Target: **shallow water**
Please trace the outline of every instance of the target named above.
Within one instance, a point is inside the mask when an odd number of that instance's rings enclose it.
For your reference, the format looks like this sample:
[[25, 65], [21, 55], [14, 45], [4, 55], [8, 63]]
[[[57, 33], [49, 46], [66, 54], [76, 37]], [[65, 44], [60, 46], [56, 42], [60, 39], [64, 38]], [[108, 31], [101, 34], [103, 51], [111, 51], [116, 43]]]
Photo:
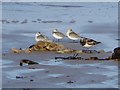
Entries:
[[[118, 39], [118, 30], [117, 26], [118, 20], [118, 3], [94, 3], [90, 2], [92, 3], [3, 3], [2, 10], [2, 20], [6, 20], [10, 23], [3, 23], [2, 26], [2, 40], [3, 38], [2, 46], [3, 52], [7, 52], [12, 48], [28, 48], [28, 47], [36, 42], [34, 38], [36, 32], [40, 32], [47, 36], [51, 39], [53, 40], [52, 34], [52, 30], [57, 28], [58, 29], [65, 34], [66, 34], [67, 29], [71, 28], [77, 33], [81, 36], [91, 38], [99, 41], [103, 43], [91, 48], [94, 49], [103, 49], [107, 51], [111, 51], [116, 47], [118, 46], [118, 41], [115, 39]], [[51, 59], [47, 61], [40, 61], [39, 64], [48, 66], [50, 70], [55, 70], [50, 68], [56, 66], [56, 69], [60, 67], [69, 70], [74, 69], [72, 70], [77, 70], [82, 68], [88, 70], [85, 72], [83, 71], [79, 74], [83, 73], [86, 75], [95, 75], [106, 76], [110, 79], [101, 83], [90, 84], [90, 83], [84, 85], [76, 84], [69, 84], [71, 85], [64, 83], [57, 83], [55, 84], [63, 87], [86, 88], [94, 87], [96, 88], [101, 87], [99, 88], [112, 87], [118, 87], [117, 84], [117, 70], [118, 72], [117, 66], [103, 65], [103, 63], [81, 64], [79, 60], [77, 63], [68, 63], [72, 61], [65, 62], [63, 61], [56, 61], [53, 59]], [[21, 69], [17, 68], [11, 71], [7, 71], [7, 69], [19, 66], [17, 65], [10, 65], [14, 63], [15, 62], [8, 60], [3, 60], [2, 65], [3, 63], [3, 67], [4, 72], [6, 75], [7, 79], [14, 80], [15, 80], [17, 75], [32, 74], [33, 72], [42, 71], [47, 70], [43, 68], [37, 69]], [[48, 76], [42, 76], [46, 79], [57, 77], [63, 77], [65, 73], [49, 73]], [[65, 39], [60, 42], [67, 42], [71, 41], [67, 38], [65, 38]], [[47, 21], [56, 21], [53, 23], [44, 23]], [[18, 22], [17, 23], [11, 22], [14, 20], [18, 20]], [[99, 73], [97, 68], [95, 67], [100, 67], [100, 71]], [[26, 20], [26, 23], [21, 23]], [[42, 19], [40, 21], [36, 20], [38, 19]], [[112, 80], [109, 78], [113, 78], [113, 80]], [[92, 21], [91, 23], [89, 22]]]
[[45, 69], [16, 69], [18, 70], [6, 71], [7, 77], [7, 78], [12, 79], [16, 79], [16, 76], [20, 76], [27, 73], [31, 73], [39, 71], [43, 71]]
[[[57, 61], [53, 59], [49, 60], [44, 60], [39, 62], [40, 68], [39, 66], [35, 66], [35, 69], [28, 69], [28, 66], [26, 65], [22, 67], [18, 66], [18, 64], [12, 64], [15, 63], [14, 61], [4, 60], [2, 67], [3, 71], [3, 75], [7, 78], [3, 78], [3, 80], [11, 80], [19, 81], [19, 83], [23, 80], [23, 81], [30, 80], [28, 79], [32, 76], [35, 78], [32, 78], [36, 81], [40, 79], [40, 80], [42, 83], [41, 79], [42, 79], [49, 82], [49, 81], [53, 80], [53, 84], [49, 84], [51, 85], [55, 85], [54, 84], [58, 86], [59, 87], [79, 88], [83, 88], [88, 87], [86, 88], [95, 87], [93, 88], [98, 87], [102, 88], [109, 87], [117, 87], [117, 85], [118, 77], [117, 79], [118, 74], [118, 70], [117, 65], [108, 65], [112, 62], [110, 61], [106, 61], [110, 63], [107, 65], [105, 65], [105, 61], [99, 62], [88, 63], [86, 60], [86, 62], [78, 60], [79, 61], [74, 61], [74, 62], [70, 60], [68, 61]], [[67, 83], [67, 79], [68, 81], [69, 79], [74, 81], [75, 80], [77, 81], [72, 84]], [[26, 77], [26, 79], [16, 79], [16, 76], [21, 76]], [[92, 83], [91, 85], [91, 80], [94, 80], [95, 78], [96, 83]], [[104, 77], [106, 77], [106, 79], [101, 80]], [[16, 68], [14, 68], [10, 66], [14, 66]], [[54, 79], [58, 78], [58, 81]], [[70, 77], [65, 77], [67, 76], [69, 76]], [[7, 66], [7, 67], [4, 66], [8, 65]], [[80, 75], [80, 76], [78, 75], [79, 73]], [[72, 72], [70, 71], [73, 70]], [[60, 79], [60, 83], [59, 81]], [[64, 79], [65, 78], [65, 81]], [[100, 80], [100, 83], [99, 81]]]
[[[101, 42], [104, 43], [96, 48], [103, 49], [110, 51], [114, 49], [114, 48], [118, 46], [118, 41], [116, 40], [118, 35], [117, 30], [118, 32], [117, 26], [118, 12], [117, 7], [118, 7], [117, 3], [84, 3], [79, 3], [31, 3], [3, 3], [2, 7], [3, 13], [3, 18], [1, 19], [9, 21], [11, 23], [5, 23], [2, 25], [3, 31], [2, 29], [3, 35], [3, 51], [8, 51], [9, 49], [14, 47], [19, 48], [25, 48], [29, 46], [34, 43], [35, 43], [35, 38], [34, 40], [35, 33], [39, 31], [40, 32], [47, 36], [51, 39], [53, 39], [52, 34], [52, 30], [56, 28], [57, 28], [62, 32], [65, 34], [68, 28], [71, 28], [76, 32], [82, 36], [85, 36], [89, 38], [92, 38]], [[43, 21], [63, 21], [60, 23], [56, 23], [58, 22], [52, 23], [43, 23]], [[18, 23], [14, 23], [11, 21], [16, 20], [20, 21]], [[21, 24], [26, 18], [27, 22], [28, 23]], [[89, 23], [88, 21], [93, 21], [93, 23]], [[40, 18], [40, 21], [36, 20]], [[82, 6], [83, 7], [78, 7], [78, 6]], [[35, 21], [37, 22], [32, 22]]]

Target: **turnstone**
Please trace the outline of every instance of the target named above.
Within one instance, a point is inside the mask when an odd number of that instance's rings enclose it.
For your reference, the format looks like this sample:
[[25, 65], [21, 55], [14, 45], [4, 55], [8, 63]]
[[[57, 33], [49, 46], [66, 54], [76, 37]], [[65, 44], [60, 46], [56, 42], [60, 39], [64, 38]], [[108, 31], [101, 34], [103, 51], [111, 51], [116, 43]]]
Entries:
[[99, 42], [89, 38], [84, 38], [83, 36], [80, 40], [81, 45], [84, 47], [89, 48], [98, 44], [102, 42]]

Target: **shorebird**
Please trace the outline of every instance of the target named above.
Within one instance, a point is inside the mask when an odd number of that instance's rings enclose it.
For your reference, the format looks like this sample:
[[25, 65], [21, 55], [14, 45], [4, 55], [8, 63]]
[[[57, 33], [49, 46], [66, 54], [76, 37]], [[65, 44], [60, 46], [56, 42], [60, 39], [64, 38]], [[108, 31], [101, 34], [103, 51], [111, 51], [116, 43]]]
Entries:
[[58, 39], [58, 42], [61, 38], [62, 39], [66, 36], [64, 34], [60, 32], [56, 29], [54, 30], [53, 30], [52, 34], [54, 38]]
[[42, 41], [50, 41], [47, 36], [43, 35], [39, 32], [37, 32], [35, 36], [35, 39], [37, 42]]
[[80, 40], [81, 45], [84, 47], [89, 49], [90, 48], [93, 46], [98, 45], [96, 44], [102, 43], [89, 38], [84, 38], [83, 36]]
[[73, 41], [81, 39], [80, 38], [80, 37], [77, 33], [73, 32], [73, 30], [72, 29], [68, 29], [67, 34], [66, 34], [69, 39], [73, 40]]

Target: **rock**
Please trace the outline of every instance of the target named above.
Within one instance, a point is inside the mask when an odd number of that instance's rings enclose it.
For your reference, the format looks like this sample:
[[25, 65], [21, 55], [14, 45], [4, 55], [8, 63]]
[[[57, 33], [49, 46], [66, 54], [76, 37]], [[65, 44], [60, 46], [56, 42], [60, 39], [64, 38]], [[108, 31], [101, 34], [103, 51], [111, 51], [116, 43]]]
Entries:
[[118, 48], [115, 48], [113, 54], [112, 55], [112, 59], [116, 59], [120, 60], [120, 47], [116, 47]]
[[16, 79], [24, 78], [28, 78], [27, 77], [23, 76], [16, 76]]
[[98, 57], [91, 57], [86, 59], [84, 60], [99, 60]]
[[28, 47], [31, 48], [35, 45], [34, 44], [30, 46]]
[[75, 23], [76, 21], [75, 20], [71, 20], [70, 23]]
[[31, 53], [33, 51], [30, 49], [25, 49], [24, 52], [27, 53]]
[[20, 66], [23, 66], [23, 62], [25, 64], [31, 65], [35, 64], [39, 64], [39, 63], [26, 59], [22, 59], [24, 60], [20, 60]]
[[24, 50], [20, 49], [16, 49], [16, 48], [11, 49], [13, 53], [22, 53], [20, 52], [30, 53], [34, 51], [57, 51], [64, 50], [65, 52], [69, 52], [69, 50], [64, 48], [64, 46], [63, 45], [52, 42], [42, 41], [37, 42], [36, 44], [32, 45], [28, 48]]
[[66, 54], [76, 52], [74, 50], [68, 49], [65, 49], [57, 51], [57, 53], [62, 54]]
[[90, 60], [98, 60], [98, 57], [90, 57]]
[[71, 81], [71, 80], [66, 83], [71, 84], [75, 82], [73, 81]]
[[34, 49], [32, 50], [39, 51], [43, 50], [46, 51], [56, 51], [64, 49], [64, 46], [53, 42], [40, 41], [32, 47]]
[[92, 23], [94, 22], [90, 20], [87, 22]]
[[94, 53], [98, 53], [98, 51], [94, 50], [82, 50], [82, 53], [93, 54]]
[[97, 51], [100, 53], [104, 53], [106, 51], [102, 50]]
[[30, 81], [33, 82], [35, 80], [31, 79]]
[[14, 48], [11, 49], [13, 53], [21, 53], [22, 51], [22, 50]]

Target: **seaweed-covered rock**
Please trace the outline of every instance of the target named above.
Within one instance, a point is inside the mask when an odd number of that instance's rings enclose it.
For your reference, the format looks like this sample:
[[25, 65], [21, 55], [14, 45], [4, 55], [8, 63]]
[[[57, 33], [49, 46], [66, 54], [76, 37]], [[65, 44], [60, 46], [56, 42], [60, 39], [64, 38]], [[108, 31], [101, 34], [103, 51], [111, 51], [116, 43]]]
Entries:
[[85, 59], [86, 60], [99, 60], [99, 58], [97, 57], [92, 57]]
[[112, 55], [112, 59], [119, 59], [120, 61], [120, 47], [116, 47], [118, 48], [115, 48], [113, 54]]
[[62, 54], [66, 54], [76, 52], [76, 50], [66, 49], [61, 49], [63, 50], [58, 50], [57, 53]]
[[31, 49], [35, 51], [40, 51], [38, 50], [42, 51], [40, 50], [51, 51], [56, 51], [64, 49], [64, 46], [53, 42], [51, 42], [39, 41], [38, 43], [34, 45]]
[[11, 49], [13, 53], [21, 53], [22, 51], [22, 50], [14, 48]]
[[63, 50], [67, 52], [71, 50], [65, 49], [63, 45], [52, 42], [40, 41], [38, 42], [36, 44], [32, 45], [28, 48], [24, 50], [20, 49], [16, 49], [16, 48], [11, 49], [13, 53], [18, 53], [18, 54], [22, 52], [29, 53], [33, 52], [34, 51], [59, 51]]
[[90, 57], [90, 60], [98, 60], [98, 57]]

